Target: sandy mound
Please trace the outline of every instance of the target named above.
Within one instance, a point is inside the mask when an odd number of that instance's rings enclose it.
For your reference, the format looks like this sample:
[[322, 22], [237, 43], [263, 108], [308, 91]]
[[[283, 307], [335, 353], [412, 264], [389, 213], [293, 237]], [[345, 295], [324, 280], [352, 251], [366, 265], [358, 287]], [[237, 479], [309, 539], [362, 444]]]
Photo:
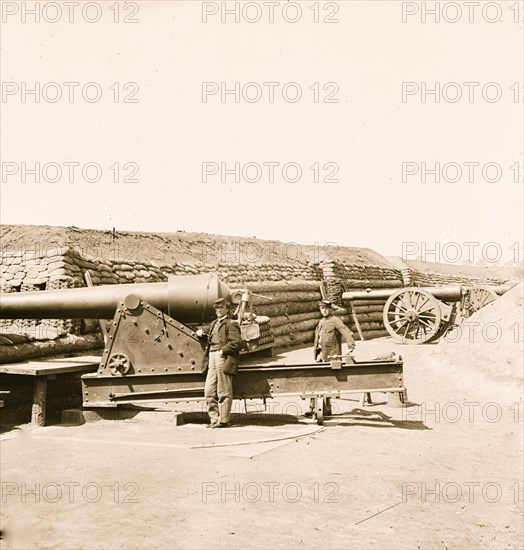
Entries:
[[516, 387], [522, 387], [524, 366], [524, 337], [523, 284], [522, 282], [508, 292], [470, 317], [460, 326], [445, 336], [436, 346], [432, 354], [431, 359], [439, 362], [446, 372], [463, 379], [467, 382], [488, 386], [499, 383]]
[[437, 273], [450, 276], [467, 277], [483, 279], [494, 278], [508, 279], [516, 281], [521, 280], [523, 273], [523, 268], [522, 263], [509, 263], [503, 266], [491, 265], [486, 265], [482, 266], [476, 265], [466, 265], [455, 263], [448, 264], [423, 261], [419, 259], [413, 260], [405, 260], [404, 262], [410, 269], [425, 273]]
[[329, 259], [352, 265], [373, 266], [390, 269], [391, 265], [383, 256], [370, 249], [335, 245], [301, 244], [251, 237], [233, 236], [179, 231], [175, 233], [135, 232], [118, 230], [114, 232], [70, 227], [19, 225], [1, 225], [0, 230], [0, 249], [5, 252], [25, 252], [46, 250], [68, 246], [80, 250], [84, 255], [105, 258], [123, 258], [148, 261], [154, 260], [159, 263], [174, 263], [178, 261], [195, 261], [203, 263], [274, 263], [305, 264]]

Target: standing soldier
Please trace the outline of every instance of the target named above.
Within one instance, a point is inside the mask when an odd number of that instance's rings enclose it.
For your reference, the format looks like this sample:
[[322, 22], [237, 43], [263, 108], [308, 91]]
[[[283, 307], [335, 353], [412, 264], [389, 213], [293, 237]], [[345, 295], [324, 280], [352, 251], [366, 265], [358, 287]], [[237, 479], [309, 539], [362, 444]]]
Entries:
[[[333, 315], [334, 309], [332, 302], [328, 300], [323, 300], [319, 303], [319, 307], [322, 318], [319, 322], [315, 330], [314, 349], [314, 357], [317, 362], [328, 362], [330, 356], [338, 355], [342, 355], [342, 339], [347, 345], [349, 352], [355, 349], [355, 343], [353, 335], [349, 328], [345, 325], [340, 318]], [[310, 411], [306, 412], [305, 416], [312, 417], [315, 405], [315, 399], [312, 398], [310, 402]], [[326, 401], [327, 414], [331, 415], [331, 401], [328, 397]]]
[[207, 327], [206, 331], [199, 329], [196, 334], [205, 342], [205, 349], [201, 372], [207, 373], [205, 385], [205, 394], [210, 420], [209, 428], [223, 428], [229, 425], [233, 394], [233, 377], [237, 373], [239, 363], [238, 359], [242, 344], [239, 326], [237, 322], [229, 317], [229, 311], [230, 303], [223, 298], [214, 301], [214, 307], [217, 319]]

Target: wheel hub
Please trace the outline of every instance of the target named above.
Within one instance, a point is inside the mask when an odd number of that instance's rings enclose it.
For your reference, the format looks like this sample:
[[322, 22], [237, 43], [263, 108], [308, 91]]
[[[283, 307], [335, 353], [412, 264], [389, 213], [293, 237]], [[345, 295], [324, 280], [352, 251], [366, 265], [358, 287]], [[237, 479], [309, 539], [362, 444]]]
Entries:
[[127, 374], [131, 366], [130, 360], [126, 354], [122, 353], [116, 353], [111, 356], [109, 360], [108, 365], [110, 372], [113, 376], [120, 374], [124, 375]]
[[416, 310], [411, 309], [406, 311], [405, 316], [408, 321], [412, 323], [413, 322], [417, 320], [418, 320], [418, 314]]

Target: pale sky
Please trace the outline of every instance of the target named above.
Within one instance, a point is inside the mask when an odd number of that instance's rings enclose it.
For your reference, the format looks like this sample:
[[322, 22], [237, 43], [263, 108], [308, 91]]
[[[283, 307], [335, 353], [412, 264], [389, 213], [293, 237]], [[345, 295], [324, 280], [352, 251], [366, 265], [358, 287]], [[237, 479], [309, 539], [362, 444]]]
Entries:
[[[269, 22], [268, 6], [258, 2], [262, 14], [259, 23], [234, 22], [233, 15], [221, 23], [220, 3], [191, 1], [144, 1], [121, 4], [117, 15], [114, 1], [94, 2], [101, 20], [89, 24], [77, 7], [71, 23], [63, 1], [60, 20], [54, 7], [40, 13], [40, 21], [3, 1], [1, 33], [2, 57], [1, 150], [2, 170], [0, 220], [2, 224], [73, 225], [87, 228], [141, 231], [201, 231], [300, 242], [368, 247], [387, 255], [402, 255], [404, 242], [420, 247], [451, 242], [497, 243], [505, 260], [522, 259], [523, 223], [523, 66], [523, 10], [516, 12], [512, 2], [494, 2], [501, 12], [477, 10], [471, 23], [465, 5], [457, 23], [446, 22], [457, 14], [443, 13], [439, 23], [421, 11], [402, 20], [402, 1], [301, 2], [302, 15], [296, 23], [285, 22], [297, 16], [281, 2], [274, 4], [274, 23]], [[231, 170], [236, 164], [257, 163], [261, 169], [260, 182], [236, 181], [231, 173], [221, 182], [221, 163]], [[449, 167], [438, 183], [430, 173], [421, 178], [422, 162], [430, 169], [438, 162]], [[102, 93], [101, 100], [90, 103], [82, 98], [82, 89], [93, 81]], [[85, 181], [81, 169], [89, 162], [101, 169], [99, 182]], [[222, 103], [219, 91], [233, 88], [238, 81], [241, 92], [239, 104], [230, 93]], [[303, 173], [295, 183], [293, 168], [283, 177], [282, 165], [297, 162]], [[439, 102], [430, 94], [422, 101], [421, 87], [434, 88], [440, 85]], [[337, 10], [338, 23], [314, 23], [315, 12], [322, 20]], [[299, 87], [303, 96], [294, 104], [281, 96], [285, 84], [291, 99]], [[22, 90], [34, 88], [40, 85], [39, 102]], [[314, 102], [317, 91], [322, 101], [330, 92], [337, 103]], [[79, 163], [71, 183], [66, 163]], [[40, 182], [28, 171], [40, 163]], [[275, 167], [274, 182], [268, 181], [268, 163]], [[274, 102], [270, 103], [268, 82], [274, 82]], [[414, 93], [401, 100], [405, 82]], [[250, 104], [241, 94], [253, 99], [259, 89], [263, 96]], [[202, 179], [203, 163], [209, 163], [207, 182]], [[121, 181], [136, 168], [135, 182]], [[402, 164], [416, 174], [402, 176]], [[63, 176], [54, 184], [56, 164]], [[211, 92], [203, 102], [203, 82]], [[322, 181], [314, 182], [315, 162]], [[407, 2], [403, 10], [416, 9], [414, 2]], [[207, 23], [202, 22], [202, 10], [209, 11]], [[25, 2], [26, 9], [34, 9], [36, 2]], [[256, 16], [253, 2], [247, 17]], [[63, 98], [52, 103], [58, 89]], [[127, 95], [139, 102], [123, 103]], [[124, 16], [139, 22], [122, 23]], [[246, 177], [255, 177], [254, 164]], [[469, 170], [474, 170], [474, 181], [469, 181]], [[75, 101], [67, 101], [72, 88]], [[117, 162], [120, 181], [115, 184]], [[98, 15], [93, 7], [87, 18]], [[463, 98], [453, 102], [458, 90]], [[463, 175], [456, 178], [456, 165]], [[93, 85], [85, 93], [97, 92]]]

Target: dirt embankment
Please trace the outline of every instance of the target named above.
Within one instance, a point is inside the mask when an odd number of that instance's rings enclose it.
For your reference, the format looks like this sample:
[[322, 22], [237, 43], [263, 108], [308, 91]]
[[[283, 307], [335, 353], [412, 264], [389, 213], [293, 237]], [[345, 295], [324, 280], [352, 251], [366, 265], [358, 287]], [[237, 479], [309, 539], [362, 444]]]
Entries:
[[431, 359], [443, 364], [452, 377], [460, 378], [469, 386], [475, 386], [481, 389], [492, 387], [499, 382], [501, 386], [523, 387], [524, 345], [523, 282], [489, 304], [464, 321], [464, 323], [445, 336], [434, 349]]
[[253, 237], [241, 237], [220, 235], [205, 233], [152, 233], [125, 231], [106, 231], [67, 227], [21, 225], [2, 225], [0, 229], [0, 241], [1, 253], [43, 251], [67, 247], [76, 248], [84, 255], [89, 257], [126, 260], [126, 259], [154, 261], [160, 264], [178, 261], [195, 261], [207, 264], [220, 263], [260, 263], [269, 262], [300, 263], [319, 262], [325, 259], [334, 259], [340, 262], [361, 265], [371, 265], [387, 268], [392, 267], [384, 257], [370, 249], [363, 248], [343, 247], [336, 244], [318, 245], [260, 239]]
[[485, 279], [502, 279], [517, 280], [521, 279], [524, 273], [522, 264], [512, 263], [502, 266], [492, 265], [478, 266], [474, 265], [450, 264], [423, 261], [421, 260], [407, 260], [406, 263], [411, 270], [418, 271], [422, 273], [438, 273], [445, 275], [459, 277]]

